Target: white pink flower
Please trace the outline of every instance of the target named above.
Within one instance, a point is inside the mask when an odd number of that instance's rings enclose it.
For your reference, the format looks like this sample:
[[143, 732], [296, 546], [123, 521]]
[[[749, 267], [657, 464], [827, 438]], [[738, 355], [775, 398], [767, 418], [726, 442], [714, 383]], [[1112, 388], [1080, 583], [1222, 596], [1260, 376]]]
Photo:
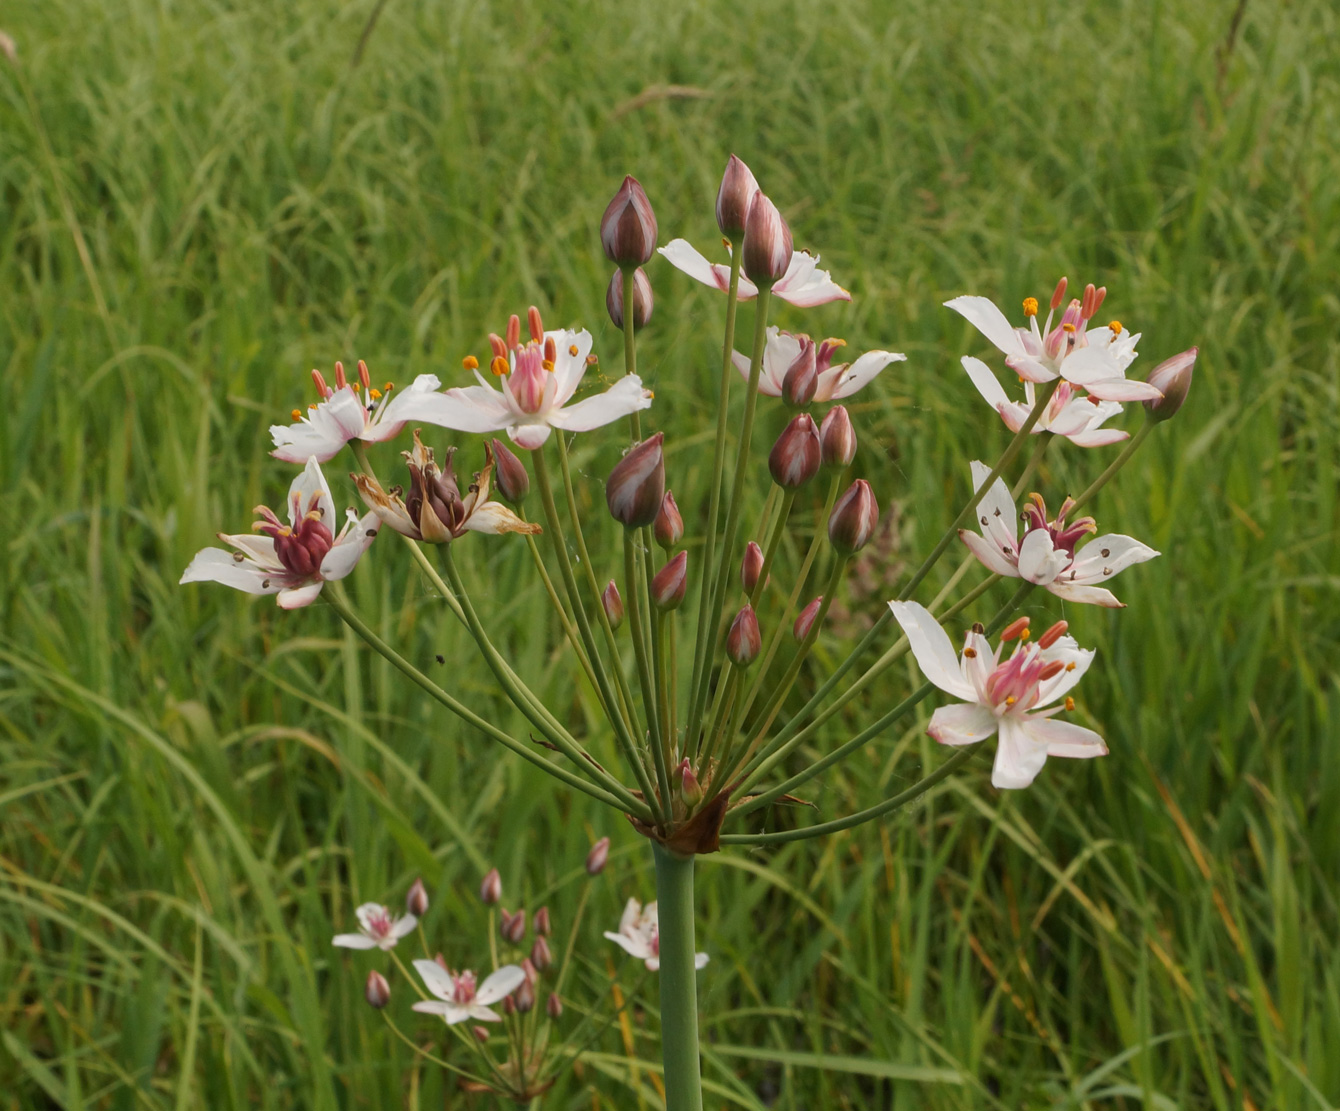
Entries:
[[373, 903], [366, 903], [358, 907], [355, 912], [361, 932], [354, 934], [338, 934], [332, 940], [333, 946], [354, 949], [369, 949], [376, 948], [386, 951], [393, 949], [399, 940], [414, 930], [418, 920], [412, 913], [395, 918], [386, 906]]
[[1047, 383], [1059, 377], [1103, 400], [1121, 402], [1154, 399], [1162, 393], [1148, 383], [1125, 378], [1125, 371], [1136, 356], [1135, 346], [1141, 336], [1125, 331], [1118, 321], [1090, 332], [1089, 323], [1101, 305], [1107, 291], [1087, 285], [1083, 299], [1072, 299], [1055, 328], [1051, 327], [1054, 313], [1064, 298], [1066, 283], [1064, 277], [1058, 284], [1045, 325], [1040, 330], [1037, 321], [1038, 303], [1031, 297], [1024, 301], [1024, 313], [1029, 319], [1029, 328], [1015, 328], [997, 306], [982, 296], [960, 296], [944, 303], [974, 325], [990, 342], [1006, 355], [1005, 364], [1026, 382]]
[[[1100, 427], [1109, 419], [1123, 411], [1120, 403], [1086, 395], [1066, 381], [1061, 381], [1032, 429], [1033, 435], [1047, 432], [1064, 437], [1080, 447], [1098, 447], [1128, 439], [1127, 431]], [[989, 367], [980, 360], [966, 355], [961, 362], [980, 394], [999, 414], [1008, 428], [1015, 433], [1024, 425], [1036, 402], [1035, 384], [1025, 379], [1023, 385], [1025, 398], [1023, 403], [1011, 401]]]
[[494, 354], [489, 368], [500, 381], [501, 391], [494, 389], [476, 369], [477, 385], [417, 396], [403, 411], [405, 419], [426, 422], [462, 432], [485, 433], [506, 429], [510, 438], [525, 449], [539, 448], [548, 438], [552, 428], [575, 432], [589, 431], [651, 406], [652, 396], [635, 374], [622, 377], [607, 391], [568, 405], [585, 372], [593, 340], [589, 332], [568, 330], [544, 331], [538, 310], [532, 307], [529, 312], [530, 341], [521, 344], [519, 317], [512, 315], [506, 340], [493, 334], [490, 338]]
[[484, 1022], [499, 1022], [502, 1018], [490, 1006], [500, 1002], [518, 988], [527, 978], [524, 970], [518, 965], [510, 964], [499, 968], [478, 985], [474, 971], [450, 972], [433, 960], [417, 959], [413, 963], [429, 991], [438, 999], [415, 1002], [412, 1009], [417, 1012], [440, 1015], [449, 1026], [469, 1020]]
[[[867, 352], [851, 363], [832, 364], [836, 352], [846, 344], [844, 340], [829, 338], [817, 344], [809, 335], [785, 332], [776, 327], [769, 327], [759, 379], [759, 392], [768, 396], [783, 397], [788, 372], [813, 358], [818, 377], [817, 385], [812, 401], [821, 403], [843, 399], [859, 391], [892, 362], [906, 360], [906, 354], [879, 350]], [[735, 350], [732, 361], [747, 382], [749, 377], [750, 359]]]
[[968, 632], [961, 660], [956, 656], [948, 635], [924, 606], [911, 602], [891, 602], [892, 611], [907, 636], [913, 655], [928, 681], [963, 702], [935, 710], [927, 733], [939, 743], [954, 746], [973, 744], [1000, 733], [991, 782], [1000, 790], [1030, 786], [1049, 756], [1091, 758], [1108, 754], [1104, 740], [1092, 730], [1054, 719], [1054, 715], [1075, 705], [1067, 694], [1089, 668], [1094, 652], [1080, 649], [1065, 632], [1065, 622], [1052, 626], [1035, 644], [1022, 641], [1005, 662], [1000, 659], [1004, 645], [1010, 640], [1027, 637], [1028, 618], [1022, 618], [1005, 630], [994, 652], [978, 625]]
[[[1045, 501], [1034, 492], [1022, 515], [1026, 527], [1021, 541], [1018, 531], [1019, 515], [1005, 483], [998, 477], [979, 502], [976, 512], [980, 535], [964, 528], [958, 535], [978, 559], [994, 573], [1031, 582], [1068, 601], [1120, 608], [1124, 605], [1108, 590], [1096, 585], [1134, 564], [1154, 558], [1160, 553], [1127, 535], [1111, 534], [1096, 536], [1077, 552], [1078, 540], [1097, 531], [1094, 519], [1088, 516], [1068, 524], [1065, 519], [1075, 503], [1067, 498], [1054, 520], [1048, 520]], [[980, 489], [991, 469], [976, 460], [971, 464], [975, 489]]]
[[[644, 909], [636, 899], [630, 898], [625, 907], [617, 932], [606, 931], [603, 937], [616, 943], [630, 955], [643, 961], [648, 970], [657, 971], [660, 966], [659, 955], [660, 951], [657, 903], [652, 900]], [[695, 958], [695, 968], [701, 969], [709, 962], [709, 956], [705, 953], [696, 953]]]
[[287, 526], [265, 505], [254, 510], [261, 518], [252, 528], [263, 535], [217, 534], [233, 551], [210, 547], [199, 552], [184, 572], [179, 583], [214, 581], [251, 594], [278, 594], [278, 604], [287, 610], [309, 605], [319, 595], [325, 582], [342, 579], [349, 575], [378, 532], [379, 521], [375, 512], [360, 518], [349, 509], [346, 525], [337, 537], [330, 530], [336, 518], [332, 495], [314, 455], [289, 489]]
[[[793, 253], [785, 274], [772, 286], [772, 294], [798, 307], [811, 307], [839, 300], [851, 301], [851, 294], [834, 282], [828, 272], [817, 268], [820, 257], [798, 250]], [[686, 240], [677, 238], [658, 250], [671, 264], [699, 282], [729, 292], [730, 266], [721, 264], [713, 264]], [[742, 301], [756, 298], [758, 287], [741, 273], [738, 288], [738, 299]]]
[[347, 381], [342, 363], [335, 363], [335, 388], [329, 387], [320, 372], [313, 369], [312, 375], [320, 400], [304, 414], [298, 408], [293, 411], [294, 423], [288, 426], [273, 425], [270, 429], [275, 448], [271, 455], [287, 462], [303, 463], [312, 456], [323, 463], [333, 458], [346, 443], [355, 439], [367, 442], [383, 442], [396, 436], [407, 422], [404, 413], [418, 398], [432, 393], [441, 387], [435, 375], [419, 375], [406, 390], [396, 391], [391, 383], [386, 383], [384, 391], [372, 388], [366, 363], [359, 360], [357, 383]]

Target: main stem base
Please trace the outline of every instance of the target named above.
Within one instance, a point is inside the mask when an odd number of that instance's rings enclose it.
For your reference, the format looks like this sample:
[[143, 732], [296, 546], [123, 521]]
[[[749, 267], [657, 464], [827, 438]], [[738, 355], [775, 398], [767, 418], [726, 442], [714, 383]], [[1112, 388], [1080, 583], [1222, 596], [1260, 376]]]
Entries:
[[660, 969], [659, 973], [663, 1063], [667, 1111], [702, 1111], [695, 959], [694, 894], [694, 857], [679, 857], [653, 842], [657, 883]]

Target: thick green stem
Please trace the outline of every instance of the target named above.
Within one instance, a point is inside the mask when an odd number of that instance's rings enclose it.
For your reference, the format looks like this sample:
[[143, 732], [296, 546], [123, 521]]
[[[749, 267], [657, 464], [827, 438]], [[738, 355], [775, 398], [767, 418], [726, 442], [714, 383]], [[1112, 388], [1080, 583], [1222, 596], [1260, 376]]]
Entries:
[[694, 858], [677, 856], [658, 844], [654, 844], [659, 925], [660, 995], [662, 1054], [667, 1111], [703, 1111], [699, 1052], [695, 957], [694, 908]]

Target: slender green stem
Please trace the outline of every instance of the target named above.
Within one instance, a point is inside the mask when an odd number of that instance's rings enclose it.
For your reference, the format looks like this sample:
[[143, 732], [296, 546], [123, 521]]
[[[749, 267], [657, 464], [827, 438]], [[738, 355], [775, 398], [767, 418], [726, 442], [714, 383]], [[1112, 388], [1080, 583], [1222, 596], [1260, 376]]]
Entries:
[[721, 617], [729, 571], [743, 499], [743, 489], [748, 470], [748, 459], [758, 392], [758, 386], [766, 340], [766, 326], [772, 286], [765, 284], [760, 286], [757, 298], [753, 348], [735, 469], [718, 567], [712, 591], [712, 602], [707, 614], [707, 642], [704, 653], [712, 658], [703, 663], [697, 688], [691, 692], [686, 747], [694, 743], [699, 730], [712, 667], [711, 659], [715, 659], [718, 647], [717, 632]]
[[417, 1055], [428, 1061], [477, 1084], [493, 1087], [487, 1079], [462, 1069], [457, 1066], [422, 1049], [419, 1045], [400, 1030], [384, 1010], [382, 1016], [385, 1023], [395, 1036], [405, 1044]]
[[1138, 450], [1157, 422], [1147, 415], [1145, 422], [1132, 438], [1127, 442], [1123, 449], [1113, 461], [1075, 500], [1072, 512], [1080, 508], [1098, 493]]
[[670, 616], [661, 612], [652, 601], [654, 572], [652, 562], [652, 529], [643, 527], [639, 532], [638, 560], [642, 567], [647, 595], [650, 630], [650, 655], [652, 663], [652, 675], [656, 697], [656, 711], [664, 763], [668, 771], [674, 768], [675, 739], [669, 707], [664, 638], [664, 627]]
[[[712, 596], [711, 589], [728, 423], [728, 405], [731, 379], [734, 375], [733, 354], [741, 259], [738, 241], [732, 255], [717, 411], [717, 423], [703, 561], [699, 579], [698, 616], [694, 648], [694, 659], [689, 691], [690, 702], [696, 698], [711, 641], [712, 631], [709, 627], [708, 617]], [[686, 750], [690, 739], [686, 733], [685, 744]]]
[[[636, 375], [635, 313], [635, 278], [636, 268], [628, 267], [622, 269], [624, 316], [623, 334], [624, 338], [625, 375]], [[639, 442], [642, 438], [639, 412], [635, 410], [630, 416], [630, 432], [633, 443]]]
[[660, 787], [660, 809], [664, 817], [669, 818], [670, 808], [669, 773], [660, 743], [660, 733], [657, 721], [656, 691], [647, 651], [639, 584], [636, 570], [635, 547], [635, 532], [625, 528], [623, 540], [624, 548], [625, 578], [628, 591], [626, 606], [634, 648], [646, 719], [649, 724], [656, 756], [654, 760], [657, 779]]
[[[600, 692], [593, 670], [582, 646], [575, 626], [558, 596], [533, 535], [527, 534], [525, 538], [532, 557], [533, 563], [541, 579], [550, 602], [558, 617], [566, 638], [596, 694], [600, 698]], [[602, 698], [602, 707], [608, 716], [610, 709], [604, 706]]]
[[699, 1054], [694, 923], [694, 857], [678, 857], [654, 842], [659, 926], [659, 972], [662, 1054], [667, 1111], [703, 1111]]

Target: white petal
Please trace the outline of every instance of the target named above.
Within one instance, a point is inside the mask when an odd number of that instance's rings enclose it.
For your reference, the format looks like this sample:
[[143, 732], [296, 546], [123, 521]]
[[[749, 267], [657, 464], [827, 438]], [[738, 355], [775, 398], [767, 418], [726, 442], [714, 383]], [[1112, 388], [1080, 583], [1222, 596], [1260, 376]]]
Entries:
[[431, 1000], [429, 1001], [416, 1001], [412, 1006], [412, 1010], [420, 1013], [435, 1014], [441, 1016], [449, 1026], [463, 1021], [469, 1017], [469, 1010], [452, 1002]]
[[927, 679], [942, 690], [970, 702], [977, 700], [976, 691], [963, 678], [960, 663], [947, 634], [925, 607], [915, 602], [890, 602], [891, 609], [907, 637], [914, 656]]
[[508, 426], [515, 419], [502, 394], [486, 385], [453, 388], [445, 392], [416, 396], [398, 412], [398, 418], [407, 421], [420, 421], [463, 432], [484, 433], [498, 430]]
[[510, 438], [521, 447], [528, 450], [533, 450], [542, 446], [548, 439], [551, 431], [550, 424], [540, 424], [528, 423], [509, 426], [507, 430]]
[[700, 970], [708, 964], [710, 958], [707, 953], [695, 953], [695, 969]]
[[1080, 604], [1092, 604], [1110, 608], [1124, 608], [1124, 604], [1110, 591], [1100, 587], [1083, 585], [1057, 580], [1046, 585], [1046, 589], [1059, 598]]
[[294, 514], [295, 495], [297, 495], [301, 513], [307, 513], [314, 500], [322, 515], [322, 521], [333, 533], [337, 522], [335, 507], [329, 486], [314, 455], [307, 460], [304, 469], [291, 484], [288, 497], [288, 507], [290, 524], [295, 526], [299, 523]]
[[396, 919], [389, 934], [393, 939], [398, 940], [406, 936], [414, 930], [418, 921], [417, 917], [412, 914], [407, 914]]
[[938, 708], [933, 714], [927, 730], [929, 736], [941, 744], [956, 746], [972, 744], [988, 738], [996, 732], [997, 720], [994, 714], [983, 706], [972, 704], [957, 704]]
[[[1081, 650], [1073, 649], [1068, 646], [1060, 653], [1056, 653], [1048, 653], [1046, 658], [1058, 658], [1069, 664], [1073, 663], [1074, 667], [1064, 671], [1039, 685], [1037, 708], [1049, 706], [1073, 689], [1087, 671], [1095, 655], [1094, 650]], [[1062, 638], [1073, 645], [1073, 638]]]
[[415, 959], [413, 965], [429, 991], [441, 999], [450, 1000], [454, 994], [454, 984], [449, 974], [436, 961], [424, 959]]
[[1100, 582], [1135, 564], [1147, 561], [1158, 556], [1158, 552], [1131, 537], [1119, 534], [1105, 534], [1094, 538], [1078, 551], [1072, 569], [1064, 576], [1066, 583], [1091, 584]]
[[362, 934], [342, 934], [335, 936], [332, 940], [332, 944], [337, 947], [361, 950], [375, 948], [377, 943], [371, 938]]
[[630, 897], [622, 913], [618, 929], [620, 933], [628, 933], [636, 927], [642, 912], [641, 904], [634, 898]]
[[436, 375], [423, 374], [416, 377], [411, 385], [402, 390], [394, 391], [377, 412], [376, 421], [363, 432], [362, 439], [369, 442], [383, 442], [396, 436], [410, 418], [409, 414], [423, 398], [433, 395], [440, 389], [441, 383]]
[[304, 586], [292, 587], [281, 591], [277, 597], [278, 604], [282, 609], [290, 610], [305, 607], [315, 600], [320, 593], [324, 584], [320, 580]]
[[510, 964], [501, 967], [486, 978], [476, 991], [475, 1002], [483, 1007], [500, 1001], [519, 987], [526, 978], [526, 972], [518, 965]]
[[[730, 268], [719, 264], [713, 264], [683, 238], [677, 238], [657, 250], [674, 266], [698, 281], [725, 292], [729, 291]], [[750, 300], [757, 295], [757, 287], [742, 274], [739, 279], [738, 300]]]
[[511, 533], [537, 534], [542, 531], [539, 525], [524, 521], [503, 504], [490, 501], [477, 506], [464, 522], [464, 529], [492, 535]]
[[329, 461], [349, 440], [359, 437], [363, 433], [366, 421], [366, 410], [351, 388], [346, 386], [308, 412], [305, 418], [288, 426], [274, 425], [270, 429], [275, 448], [271, 455], [284, 461], [301, 464], [314, 456], [321, 462]]
[[[817, 268], [818, 258], [803, 251], [794, 251], [786, 273], [773, 287], [773, 294], [797, 307], [812, 307], [838, 300], [851, 301], [851, 294], [833, 281], [828, 272]], [[743, 290], [744, 278], [740, 284]]]
[[[480, 1005], [477, 1001], [468, 1008], [468, 1013], [471, 1018], [477, 1021], [486, 1022], [502, 1022], [501, 1016], [487, 1006]], [[452, 1024], [449, 1019], [448, 1024]]]
[[1047, 744], [1033, 739], [1017, 717], [1008, 714], [1000, 721], [1000, 736], [992, 776], [992, 785], [999, 789], [1017, 789], [1029, 786], [1043, 767], [1047, 757]]
[[884, 351], [872, 351], [864, 354], [851, 364], [838, 380], [832, 391], [831, 399], [836, 400], [848, 397], [860, 390], [871, 381], [892, 362], [906, 360], [906, 354]]
[[[763, 391], [772, 396], [780, 396], [786, 373], [801, 353], [801, 345], [799, 339], [791, 333], [782, 333], [778, 327], [773, 326], [768, 328], [760, 376], [760, 389], [765, 381], [771, 388]], [[745, 373], [748, 374], [748, 361], [746, 360]]]
[[1008, 397], [994, 374], [986, 364], [977, 358], [966, 356], [960, 360], [963, 366], [977, 390], [990, 405], [999, 411], [1001, 407], [1010, 404]]
[[248, 560], [239, 562], [232, 553], [222, 549], [210, 547], [202, 550], [195, 556], [182, 575], [179, 584], [194, 582], [217, 582], [248, 593], [257, 595], [277, 593], [288, 585], [290, 580], [286, 572], [278, 573], [269, 571]]
[[1128, 402], [1150, 400], [1158, 400], [1163, 394], [1155, 387], [1144, 382], [1114, 376], [1105, 378], [1095, 378], [1085, 383], [1085, 387], [1092, 396], [1115, 402]]
[[1035, 743], [1045, 744], [1048, 755], [1052, 756], [1084, 759], [1108, 755], [1108, 749], [1102, 737], [1094, 731], [1065, 721], [1033, 716], [1024, 719], [1023, 727]]
[[637, 411], [649, 408], [652, 402], [651, 393], [643, 388], [641, 381], [636, 375], [626, 375], [604, 392], [550, 413], [548, 419], [552, 426], [574, 432], [590, 431]]
[[354, 525], [343, 532], [322, 561], [320, 572], [323, 580], [336, 581], [348, 576], [371, 544], [381, 526], [381, 520], [377, 513], [371, 511]]
[[1076, 446], [1088, 448], [1106, 446], [1129, 438], [1129, 432], [1115, 429], [1098, 429], [1096, 430], [1070, 434], [1067, 438]]
[[[1016, 543], [1018, 535], [1018, 516], [1014, 502], [1003, 478], [997, 477], [978, 503], [975, 515], [984, 536], [991, 538], [993, 532]], [[971, 468], [975, 492], [980, 489], [992, 470], [980, 461], [972, 461]]]
[[1006, 554], [997, 544], [967, 529], [959, 530], [959, 537], [982, 564], [994, 573], [1008, 577], [1019, 577], [1018, 569], [1015, 561], [1018, 557], [1014, 553]]
[[963, 296], [944, 302], [945, 306], [957, 312], [970, 322], [995, 346], [1006, 355], [1023, 356], [1027, 354], [1014, 328], [998, 307], [987, 298], [976, 296]]
[[631, 956], [644, 960], [649, 958], [650, 948], [644, 944], [640, 938], [633, 938], [621, 933], [605, 931], [603, 936], [608, 940], [615, 942]]
[[[766, 348], [765, 351], [765, 364], [761, 367], [758, 388], [760, 393], [768, 396], [777, 397], [781, 395], [780, 386], [772, 381], [766, 372]], [[750, 359], [737, 351], [732, 351], [732, 362], [743, 378], [747, 383], [750, 376]]]
[[584, 376], [587, 365], [586, 361], [591, 349], [593, 340], [590, 332], [584, 329], [579, 332], [571, 330], [546, 333], [546, 338], [554, 338], [557, 355], [553, 372], [556, 389], [555, 404], [564, 405], [573, 394]]
[[1056, 549], [1048, 529], [1039, 528], [1028, 531], [1019, 547], [1018, 565], [1020, 578], [1038, 585], [1045, 585], [1053, 581], [1071, 563], [1067, 551]]

